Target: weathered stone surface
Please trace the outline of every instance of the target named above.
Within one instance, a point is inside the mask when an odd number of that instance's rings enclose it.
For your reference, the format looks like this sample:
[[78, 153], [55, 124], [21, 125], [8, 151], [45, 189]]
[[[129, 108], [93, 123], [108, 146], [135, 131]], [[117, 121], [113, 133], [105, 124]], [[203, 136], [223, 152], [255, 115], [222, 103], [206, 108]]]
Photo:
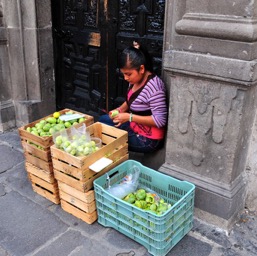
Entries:
[[188, 73], [204, 77], [211, 79], [219, 80], [248, 86], [256, 83], [257, 77], [257, 64], [256, 60], [248, 61], [240, 60], [236, 60], [233, 58], [227, 58], [214, 56], [210, 55], [180, 51], [172, 50], [174, 51], [167, 51], [164, 55], [164, 65], [165, 69], [184, 74]]
[[[4, 172], [12, 168], [16, 165], [24, 160], [23, 154], [20, 152], [16, 152], [16, 150], [9, 147], [5, 145], [0, 145], [0, 153], [1, 151], [0, 158], [1, 166], [0, 173]], [[16, 156], [15, 158], [11, 157], [15, 155]]]
[[[172, 33], [172, 37], [170, 41], [173, 49], [225, 57], [237, 59], [253, 60], [256, 59], [257, 54], [256, 50], [256, 43], [257, 27], [255, 23], [256, 15], [254, 11], [256, 7], [256, 1], [242, 1], [238, 0], [234, 1], [217, 1], [219, 2], [197, 0], [191, 1], [188, 0], [183, 2], [177, 3], [175, 8], [169, 8], [169, 15], [170, 17], [167, 22], [167, 28], [172, 23], [176, 33]], [[166, 31], [164, 32], [168, 34], [170, 32]], [[169, 39], [164, 41], [168, 43]]]
[[[70, 255], [70, 253], [74, 251], [78, 246], [87, 248], [88, 253], [93, 246], [93, 243], [79, 232], [77, 231], [69, 230], [60, 236], [56, 239], [52, 241], [52, 243], [38, 252], [33, 253], [33, 255], [37, 256], [41, 256], [50, 255], [54, 252], [55, 255]], [[98, 255], [96, 254], [90, 254], [93, 255]]]
[[[20, 27], [19, 20], [19, 10], [17, 2], [17, 0], [7, 0], [9, 1], [4, 0], [4, 16], [7, 28], [18, 28]], [[19, 42], [18, 40], [17, 42]]]
[[0, 246], [0, 255], [3, 256], [12, 256], [9, 254], [8, 253], [5, 249]]
[[245, 18], [236, 18], [232, 16], [214, 15], [199, 13], [186, 13], [183, 17], [176, 25], [176, 32], [180, 34], [191, 35], [195, 36], [208, 37], [220, 39], [239, 41], [252, 42], [256, 41], [257, 37], [257, 27], [253, 20], [247, 20], [247, 22]]
[[16, 128], [14, 131], [10, 131], [7, 133], [0, 134], [0, 144], [4, 142], [4, 143], [8, 143], [9, 144], [16, 149], [18, 149], [22, 150], [21, 142], [20, 137]]
[[11, 89], [10, 74], [9, 65], [6, 65], [9, 61], [7, 49], [8, 49], [7, 45], [6, 30], [0, 29], [0, 57], [1, 55], [0, 62], [0, 93], [1, 91], [0, 100], [2, 107], [1, 105], [0, 111], [3, 107], [4, 103], [5, 102], [11, 99]]
[[39, 69], [38, 48], [37, 44], [38, 42], [37, 33], [38, 33], [36, 28], [32, 28], [27, 29], [27, 28], [23, 30], [24, 50], [26, 54], [25, 54], [24, 58], [25, 70], [26, 79], [27, 95], [27, 99], [32, 100], [36, 100], [40, 101], [41, 99], [40, 78]]
[[5, 195], [6, 193], [4, 186], [1, 182], [0, 184], [0, 197]]
[[[207, 176], [214, 180], [225, 183], [230, 183], [236, 176], [231, 180], [232, 172], [238, 173], [235, 169], [239, 167], [234, 165], [234, 156], [238, 149], [238, 142], [241, 141], [240, 150], [247, 146], [247, 141], [243, 139], [246, 134], [241, 132], [239, 126], [242, 121], [242, 114], [245, 110], [243, 101], [246, 96], [240, 88], [227, 86], [226, 84], [218, 84], [214, 82], [186, 77], [176, 77], [172, 81], [171, 96], [171, 106], [172, 112], [169, 121], [167, 138], [171, 141], [167, 145], [167, 158], [170, 159], [172, 164], [181, 168], [195, 172], [200, 175]], [[241, 154], [238, 157], [245, 161], [245, 154]]]
[[186, 0], [187, 5], [186, 6], [186, 11], [190, 13], [204, 13], [222, 15], [239, 16], [246, 17], [250, 17], [254, 15], [254, 8], [256, 7], [256, 3], [245, 0], [228, 1], [224, 2], [223, 0], [218, 0], [214, 2], [211, 0]]
[[46, 28], [51, 28], [52, 24], [51, 1], [47, 0], [35, 0], [36, 9], [37, 19], [37, 26], [39, 29]]
[[12, 54], [10, 56], [10, 66], [12, 67], [11, 72], [12, 87], [13, 89], [12, 94], [12, 98], [14, 102], [18, 100], [22, 100], [26, 99], [27, 95], [26, 89], [26, 83], [24, 69], [24, 58], [23, 45], [16, 43], [22, 41], [21, 37], [20, 30], [19, 28], [10, 28], [9, 30], [8, 28], [9, 41], [8, 39], [9, 45], [9, 49]]
[[94, 224], [88, 224], [85, 222], [69, 213], [68, 213], [61, 208], [60, 205], [53, 205], [48, 209], [51, 211], [60, 219], [65, 223], [71, 227], [76, 229], [82, 232], [85, 232], [86, 230], [87, 235], [91, 237], [97, 237], [101, 236], [102, 226], [96, 222], [92, 223]]
[[257, 114], [255, 118], [255, 123], [253, 127], [253, 131], [251, 143], [249, 150], [248, 159], [246, 169], [246, 177], [247, 181], [248, 181], [246, 185], [247, 193], [246, 204], [247, 208], [253, 211], [257, 211], [257, 195], [256, 191], [257, 181], [257, 134]]
[[[66, 230], [67, 226], [52, 214], [44, 208], [23, 197], [19, 193], [11, 192], [0, 198], [1, 209], [5, 209], [0, 211], [0, 219], [5, 221], [0, 221], [0, 240], [5, 249], [12, 255], [26, 255], [45, 243], [50, 239], [58, 235]], [[42, 223], [47, 223], [47, 225], [42, 225]]]
[[[8, 31], [8, 44], [9, 48], [4, 50], [8, 57], [8, 49], [10, 58], [7, 62], [11, 65], [4, 65], [7, 67], [12, 66], [9, 76], [12, 82], [12, 89], [11, 94], [8, 99], [12, 98], [15, 108], [16, 124], [18, 127], [33, 121], [47, 115], [56, 110], [55, 101], [54, 66], [53, 57], [52, 33], [51, 12], [51, 1], [47, 0], [43, 1], [22, 1], [18, 5], [16, 0], [5, 1], [4, 7], [4, 11], [6, 19], [6, 28]], [[4, 85], [4, 92], [10, 90], [11, 86], [6, 81], [0, 84]], [[4, 127], [11, 128], [10, 123], [6, 122]], [[3, 79], [0, 72], [0, 82]]]
[[195, 254], [201, 256], [212, 255], [210, 254], [212, 250], [212, 249], [209, 244], [204, 241], [196, 241], [198, 240], [193, 237], [189, 236], [187, 236], [183, 239], [184, 243], [184, 244], [179, 243], [170, 251], [170, 255], [188, 256], [188, 253], [186, 248], [191, 248], [191, 254], [193, 255]]
[[0, 102], [2, 106], [1, 105], [0, 114], [0, 131], [2, 132], [11, 128], [13, 128], [16, 126], [15, 113], [15, 109], [12, 101], [10, 99], [9, 101], [1, 102]]
[[21, 16], [23, 28], [26, 30], [27, 29], [36, 29], [37, 25], [37, 15], [36, 11], [35, 0], [31, 0], [29, 1], [21, 1], [19, 6], [20, 8], [19, 12], [22, 14]]
[[[106, 240], [111, 244], [116, 247], [117, 247], [118, 250], [124, 250], [128, 251], [131, 250], [135, 250], [139, 248], [141, 246], [136, 242], [132, 241], [132, 242], [129, 247], [127, 247], [128, 243], [127, 240], [131, 238], [124, 236], [120, 233], [114, 229], [109, 229], [105, 235]], [[118, 235], [119, 239], [117, 241], [116, 239]]]

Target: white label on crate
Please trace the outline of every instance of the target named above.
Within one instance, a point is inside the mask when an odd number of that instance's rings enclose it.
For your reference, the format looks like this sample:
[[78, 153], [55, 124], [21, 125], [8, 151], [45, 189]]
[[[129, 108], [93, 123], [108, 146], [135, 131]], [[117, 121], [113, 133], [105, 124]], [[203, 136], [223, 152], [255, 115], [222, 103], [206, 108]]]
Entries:
[[63, 115], [62, 115], [58, 118], [63, 121], [68, 121], [81, 118], [86, 116], [79, 114], [65, 114]]
[[95, 172], [99, 172], [112, 163], [113, 163], [113, 160], [109, 159], [105, 157], [102, 157], [102, 158], [98, 160], [93, 164], [89, 166], [89, 169]]

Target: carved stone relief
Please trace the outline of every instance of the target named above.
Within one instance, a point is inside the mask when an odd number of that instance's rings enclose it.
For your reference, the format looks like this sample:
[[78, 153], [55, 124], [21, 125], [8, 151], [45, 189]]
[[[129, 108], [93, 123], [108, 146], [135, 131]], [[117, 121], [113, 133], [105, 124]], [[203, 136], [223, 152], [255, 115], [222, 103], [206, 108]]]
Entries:
[[[191, 80], [188, 78], [180, 78], [176, 77], [176, 82], [179, 86], [174, 86], [172, 94], [172, 112], [171, 127], [169, 132], [171, 141], [169, 151], [171, 154], [170, 158], [174, 164], [186, 169], [192, 169], [192, 164], [194, 169], [199, 171], [199, 174], [206, 172], [213, 172], [212, 177], [218, 180], [222, 178], [224, 170], [231, 171], [233, 163], [233, 159], [237, 144], [235, 140], [239, 134], [239, 124], [242, 112], [244, 92], [237, 87], [203, 80]], [[181, 79], [185, 79], [182, 83]]]

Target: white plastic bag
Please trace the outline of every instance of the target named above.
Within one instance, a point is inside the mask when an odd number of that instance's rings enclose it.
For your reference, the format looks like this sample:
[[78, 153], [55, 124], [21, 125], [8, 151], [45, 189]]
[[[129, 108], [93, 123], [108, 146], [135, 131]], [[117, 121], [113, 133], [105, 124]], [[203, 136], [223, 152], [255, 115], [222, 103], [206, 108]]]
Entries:
[[123, 177], [122, 181], [118, 184], [113, 184], [115, 185], [110, 186], [106, 189], [109, 193], [116, 197], [121, 199], [123, 198], [130, 193], [134, 192], [137, 189], [139, 181], [140, 170], [137, 166], [133, 166], [127, 175]]

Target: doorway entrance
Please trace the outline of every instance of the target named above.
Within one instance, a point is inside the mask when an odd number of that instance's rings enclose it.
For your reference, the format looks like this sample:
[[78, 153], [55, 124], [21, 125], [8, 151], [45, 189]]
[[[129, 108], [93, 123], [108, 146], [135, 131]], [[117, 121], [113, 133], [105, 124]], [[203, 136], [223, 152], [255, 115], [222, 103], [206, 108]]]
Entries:
[[139, 42], [146, 46], [149, 52], [153, 56], [154, 70], [159, 76], [161, 72], [165, 2], [164, 0], [160, 1], [148, 0], [143, 1], [129, 0], [110, 1], [90, 0], [52, 0], [52, 13], [54, 46], [55, 68], [56, 92], [56, 99], [57, 109], [69, 108], [94, 116], [97, 121], [98, 116], [118, 106], [123, 102], [128, 84], [124, 81], [117, 67], [117, 61], [119, 53], [127, 46], [131, 46], [134, 40]]

